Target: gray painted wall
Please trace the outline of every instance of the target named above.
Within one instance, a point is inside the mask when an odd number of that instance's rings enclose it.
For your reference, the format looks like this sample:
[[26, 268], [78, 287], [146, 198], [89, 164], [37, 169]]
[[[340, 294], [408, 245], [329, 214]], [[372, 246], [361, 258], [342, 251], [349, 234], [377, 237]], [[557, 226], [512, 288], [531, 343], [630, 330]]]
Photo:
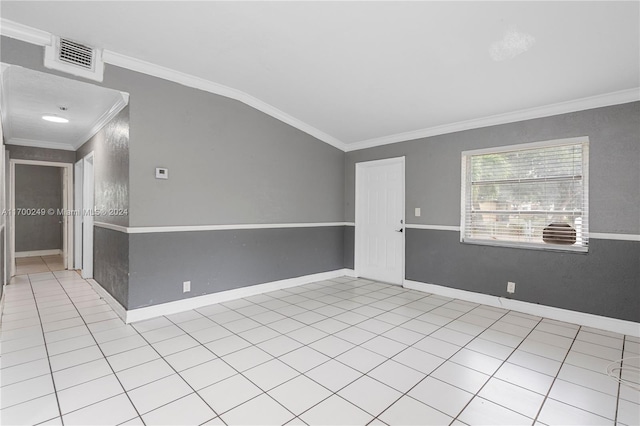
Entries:
[[106, 214], [96, 217], [94, 221], [124, 226], [129, 226], [129, 108], [125, 107], [121, 112], [108, 123], [94, 136], [76, 151], [76, 161], [81, 159], [91, 152], [94, 151], [94, 171], [95, 203], [96, 210]]
[[[132, 309], [241, 287], [339, 269], [343, 268], [343, 238], [344, 226], [328, 227], [262, 229], [130, 234], [130, 279], [128, 308]], [[191, 280], [191, 293], [182, 293], [182, 282]]]
[[13, 159], [32, 160], [53, 162], [66, 163], [74, 163], [75, 161], [76, 155], [74, 151], [61, 150], [13, 145], [6, 145], [5, 147], [9, 152], [10, 158]]
[[[345, 215], [347, 221], [354, 221], [355, 162], [402, 156], [406, 156], [406, 223], [413, 224], [460, 226], [461, 152], [466, 150], [588, 135], [590, 142], [590, 232], [640, 234], [640, 106], [640, 102], [624, 104], [438, 136], [346, 153], [346, 182]], [[636, 321], [640, 320], [640, 255], [638, 242], [614, 241], [591, 239], [588, 254], [537, 251], [461, 244], [458, 231], [434, 231], [407, 229], [406, 252], [406, 277], [412, 280], [506, 297], [506, 281], [516, 281], [517, 289], [514, 299], [595, 314]], [[414, 207], [421, 207], [422, 217], [414, 217]]]
[[588, 254], [505, 248], [460, 243], [458, 232], [433, 230], [407, 229], [406, 238], [406, 279], [429, 283], [508, 298], [505, 287], [508, 281], [516, 282], [516, 291], [512, 299], [621, 319], [640, 322], [640, 242], [591, 239]]
[[[312, 222], [330, 222], [343, 221], [344, 181], [344, 156], [343, 152], [240, 102], [107, 64], [102, 86], [130, 93], [130, 153], [129, 174], [130, 226], [194, 225], [215, 224]], [[75, 77], [43, 68], [43, 48], [2, 36], [1, 43], [1, 61], [70, 78]], [[155, 167], [169, 167], [169, 180], [155, 180]]]
[[[62, 169], [56, 167], [15, 164], [15, 209], [53, 209], [57, 212], [63, 206], [62, 193]], [[29, 215], [15, 214], [15, 246], [16, 252], [58, 249], [62, 249], [62, 216], [47, 214], [43, 215]]]
[[[580, 136], [588, 136], [590, 140], [590, 226], [592, 232], [629, 233], [640, 234], [640, 112], [640, 102], [630, 103], [514, 123], [471, 130], [350, 152], [346, 154], [346, 175], [345, 221], [354, 221], [355, 162], [402, 156], [406, 156], [406, 221], [410, 224], [447, 225], [460, 226], [461, 151]], [[421, 207], [422, 217], [414, 217], [414, 207]]]
[[94, 226], [94, 279], [125, 308], [128, 306], [129, 276], [129, 234]]

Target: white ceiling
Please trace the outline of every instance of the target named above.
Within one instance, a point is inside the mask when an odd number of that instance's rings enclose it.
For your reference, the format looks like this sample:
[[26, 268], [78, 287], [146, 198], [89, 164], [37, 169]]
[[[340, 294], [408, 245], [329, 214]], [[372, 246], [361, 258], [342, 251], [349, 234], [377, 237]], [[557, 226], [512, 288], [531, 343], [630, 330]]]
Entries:
[[[81, 146], [126, 105], [127, 96], [118, 91], [104, 88], [74, 80], [32, 70], [13, 65], [2, 64], [2, 120], [5, 140], [10, 144], [74, 150]], [[53, 123], [41, 119], [44, 114], [55, 115], [68, 119], [70, 123]], [[66, 111], [61, 111], [60, 106], [67, 107]]]
[[487, 117], [640, 87], [640, 2], [307, 2], [15, 2], [2, 0], [1, 17], [10, 20], [179, 71], [239, 90], [352, 147], [382, 140], [400, 140], [403, 134]]

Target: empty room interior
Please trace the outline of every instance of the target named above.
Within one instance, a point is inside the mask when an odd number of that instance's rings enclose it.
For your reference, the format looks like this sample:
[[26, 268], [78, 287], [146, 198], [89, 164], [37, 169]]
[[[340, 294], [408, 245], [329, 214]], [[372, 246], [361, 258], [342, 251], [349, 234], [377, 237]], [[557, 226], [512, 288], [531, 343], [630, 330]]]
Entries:
[[0, 5], [0, 210], [0, 425], [640, 425], [640, 1], [446, 2], [2, 1]]

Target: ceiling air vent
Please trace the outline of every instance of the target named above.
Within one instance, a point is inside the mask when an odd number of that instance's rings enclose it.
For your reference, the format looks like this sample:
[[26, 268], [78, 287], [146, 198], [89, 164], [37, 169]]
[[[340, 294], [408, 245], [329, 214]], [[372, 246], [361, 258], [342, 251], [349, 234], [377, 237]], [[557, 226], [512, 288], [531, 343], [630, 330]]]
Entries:
[[53, 36], [51, 44], [45, 47], [45, 56], [44, 63], [46, 67], [57, 70], [69, 73], [92, 80], [102, 81], [104, 65], [101, 50], [82, 44], [72, 40]]

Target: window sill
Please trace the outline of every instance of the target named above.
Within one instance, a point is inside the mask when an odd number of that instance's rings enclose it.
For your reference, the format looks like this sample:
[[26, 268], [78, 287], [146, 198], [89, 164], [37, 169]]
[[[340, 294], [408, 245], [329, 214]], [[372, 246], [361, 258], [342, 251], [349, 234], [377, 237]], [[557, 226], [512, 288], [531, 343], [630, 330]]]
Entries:
[[464, 244], [481, 245], [506, 248], [524, 249], [559, 252], [567, 252], [583, 254], [588, 254], [588, 246], [564, 245], [559, 245], [534, 243], [499, 241], [477, 239], [461, 238], [460, 242]]

